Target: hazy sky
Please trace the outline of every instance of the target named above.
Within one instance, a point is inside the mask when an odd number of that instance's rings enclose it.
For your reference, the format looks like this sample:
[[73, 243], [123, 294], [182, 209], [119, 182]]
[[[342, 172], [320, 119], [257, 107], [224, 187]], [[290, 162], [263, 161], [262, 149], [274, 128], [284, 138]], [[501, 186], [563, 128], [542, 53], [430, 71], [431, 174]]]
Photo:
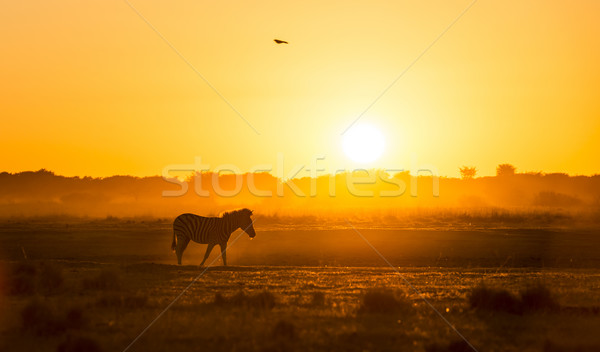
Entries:
[[[472, 1], [237, 1], [130, 1], [134, 6], [260, 134], [256, 134], [210, 86], [123, 1], [96, 0], [88, 1], [4, 1], [0, 6], [0, 109], [2, 116], [0, 170], [13, 172], [46, 168], [61, 174], [103, 176], [116, 174], [157, 175], [168, 164], [192, 163], [197, 155], [213, 167], [227, 163], [246, 171], [259, 164], [275, 164], [278, 152], [283, 153], [287, 170], [296, 164], [309, 164], [315, 155], [327, 156], [320, 165], [330, 168], [355, 167], [341, 149], [341, 134]], [[479, 1], [377, 101], [361, 120], [379, 128], [387, 138], [383, 158], [364, 167], [409, 169], [411, 160], [436, 166], [442, 175], [456, 176], [460, 165], [478, 166], [480, 176], [493, 174], [497, 163], [513, 163], [519, 170], [593, 174], [599, 172], [600, 137], [600, 1]], [[290, 45], [275, 45], [273, 38], [288, 40]]]

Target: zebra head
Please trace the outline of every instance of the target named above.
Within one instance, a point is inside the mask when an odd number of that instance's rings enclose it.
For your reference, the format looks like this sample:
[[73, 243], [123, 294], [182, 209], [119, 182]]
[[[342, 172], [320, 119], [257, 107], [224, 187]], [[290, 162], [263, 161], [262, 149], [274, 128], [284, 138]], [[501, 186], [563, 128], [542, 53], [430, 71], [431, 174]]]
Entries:
[[239, 222], [240, 228], [246, 232], [249, 236], [250, 238], [254, 238], [256, 235], [255, 231], [253, 227], [253, 221], [251, 218], [253, 211], [246, 208], [239, 211]]

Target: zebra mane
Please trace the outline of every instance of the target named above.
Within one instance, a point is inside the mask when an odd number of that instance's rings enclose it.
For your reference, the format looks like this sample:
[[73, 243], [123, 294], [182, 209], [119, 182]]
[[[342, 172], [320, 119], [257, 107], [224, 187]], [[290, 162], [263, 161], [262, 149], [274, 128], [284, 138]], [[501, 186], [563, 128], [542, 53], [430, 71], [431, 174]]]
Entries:
[[223, 218], [233, 216], [247, 215], [248, 216], [252, 215], [252, 211], [250, 209], [246, 208], [241, 208], [243, 209], [238, 209], [229, 211], [225, 211], [221, 213], [220, 213], [219, 217]]

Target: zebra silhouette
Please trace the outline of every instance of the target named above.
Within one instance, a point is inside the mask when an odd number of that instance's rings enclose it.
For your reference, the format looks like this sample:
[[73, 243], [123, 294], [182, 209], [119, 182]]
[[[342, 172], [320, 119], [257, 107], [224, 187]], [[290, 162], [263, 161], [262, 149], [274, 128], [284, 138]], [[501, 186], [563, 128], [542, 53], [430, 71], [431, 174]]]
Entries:
[[172, 249], [176, 252], [178, 264], [181, 265], [182, 256], [184, 251], [191, 240], [201, 244], [208, 244], [204, 258], [200, 266], [203, 266], [214, 246], [218, 244], [221, 248], [223, 264], [227, 266], [226, 259], [226, 253], [227, 243], [232, 233], [239, 228], [243, 230], [248, 234], [250, 238], [254, 238], [256, 234], [251, 220], [252, 211], [248, 209], [242, 209], [222, 213], [219, 217], [204, 217], [188, 213], [180, 215], [176, 218], [173, 224], [173, 234]]

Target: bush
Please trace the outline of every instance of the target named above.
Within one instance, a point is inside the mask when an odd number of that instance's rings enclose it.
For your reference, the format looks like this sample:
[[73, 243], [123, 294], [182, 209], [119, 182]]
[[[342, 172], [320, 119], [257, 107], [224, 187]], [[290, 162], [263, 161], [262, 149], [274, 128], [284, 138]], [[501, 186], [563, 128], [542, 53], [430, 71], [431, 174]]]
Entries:
[[220, 306], [240, 306], [256, 308], [263, 309], [272, 309], [276, 305], [276, 301], [275, 296], [271, 293], [267, 291], [262, 291], [252, 295], [247, 295], [243, 292], [239, 292], [231, 297], [225, 297], [218, 293], [215, 296], [214, 304]]
[[504, 289], [492, 289], [482, 285], [473, 289], [468, 299], [471, 307], [476, 309], [494, 311], [501, 311], [513, 314], [522, 314], [522, 306], [520, 300]]
[[529, 311], [552, 310], [559, 308], [559, 304], [555, 300], [552, 295], [549, 289], [541, 284], [537, 284], [537, 285], [529, 287], [520, 293], [522, 303], [524, 311]]
[[501, 164], [497, 166], [496, 171], [497, 176], [503, 177], [507, 176], [511, 176], [515, 175], [516, 169], [517, 168], [510, 164]]
[[119, 289], [121, 282], [119, 274], [116, 270], [112, 269], [104, 269], [99, 272], [96, 276], [89, 278], [83, 279], [83, 287], [86, 289], [94, 289], [100, 290]]
[[488, 288], [483, 285], [474, 288], [469, 296], [469, 303], [472, 308], [494, 311], [501, 311], [513, 314], [521, 314], [534, 311], [558, 309], [560, 306], [554, 299], [549, 289], [540, 284], [538, 284], [521, 291], [518, 298], [504, 289], [492, 289]]
[[366, 292], [362, 299], [362, 303], [359, 309], [359, 313], [377, 313], [381, 314], [390, 313], [395, 313], [399, 311], [405, 310], [410, 307], [410, 303], [403, 298], [398, 298], [392, 291], [381, 289], [374, 289]]

